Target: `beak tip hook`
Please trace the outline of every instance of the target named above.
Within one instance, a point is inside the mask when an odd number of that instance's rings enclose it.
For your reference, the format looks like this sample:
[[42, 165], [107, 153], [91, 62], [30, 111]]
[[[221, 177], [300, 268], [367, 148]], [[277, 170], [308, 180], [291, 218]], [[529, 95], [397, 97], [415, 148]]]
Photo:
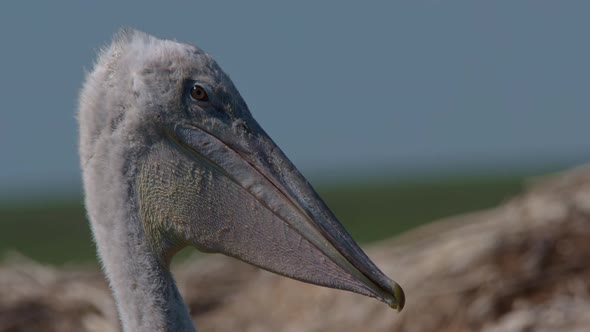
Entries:
[[392, 309], [397, 309], [398, 312], [402, 312], [400, 311], [404, 308], [405, 302], [405, 295], [403, 289], [398, 285], [394, 283], [393, 287], [393, 291], [396, 302], [395, 303], [393, 302], [389, 304]]

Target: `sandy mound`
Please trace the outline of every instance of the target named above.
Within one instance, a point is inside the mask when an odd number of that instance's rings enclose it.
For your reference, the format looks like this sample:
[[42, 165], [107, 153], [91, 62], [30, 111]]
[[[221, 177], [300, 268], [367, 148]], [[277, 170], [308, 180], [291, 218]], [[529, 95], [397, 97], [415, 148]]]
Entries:
[[[498, 331], [588, 331], [590, 324], [590, 190], [590, 169], [584, 168], [568, 172], [532, 185], [528, 192], [495, 209], [440, 221], [368, 248], [368, 253], [384, 271], [404, 287], [407, 297], [406, 307], [400, 315], [378, 301], [350, 293], [312, 286], [270, 274], [217, 254], [175, 266], [175, 274], [180, 288], [200, 331]], [[0, 265], [0, 331], [119, 331], [114, 303], [100, 272], [75, 268], [59, 270], [19, 258], [8, 260]]]

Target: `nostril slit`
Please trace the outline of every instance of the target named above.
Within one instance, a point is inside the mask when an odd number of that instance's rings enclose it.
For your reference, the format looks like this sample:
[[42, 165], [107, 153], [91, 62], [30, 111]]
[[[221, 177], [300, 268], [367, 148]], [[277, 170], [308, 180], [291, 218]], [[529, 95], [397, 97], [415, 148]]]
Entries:
[[241, 124], [241, 125], [244, 130], [249, 134], [251, 133], [251, 131], [249, 127], [244, 123]]

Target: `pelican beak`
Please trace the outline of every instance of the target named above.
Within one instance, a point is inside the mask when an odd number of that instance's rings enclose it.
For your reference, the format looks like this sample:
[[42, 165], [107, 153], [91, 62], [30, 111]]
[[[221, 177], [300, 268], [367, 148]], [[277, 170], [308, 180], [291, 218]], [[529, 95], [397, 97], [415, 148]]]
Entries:
[[197, 165], [200, 171], [199, 188], [194, 199], [206, 200], [216, 207], [185, 212], [191, 219], [190, 242], [199, 249], [210, 252], [219, 252], [276, 273], [305, 282], [354, 292], [379, 299], [395, 309], [402, 310], [405, 301], [404, 292], [398, 284], [384, 275], [359, 247], [308, 182], [257, 123], [251, 122], [251, 133], [240, 138], [220, 132], [212, 133], [204, 128], [191, 125], [176, 125], [169, 134], [173, 141], [184, 153], [193, 165]]

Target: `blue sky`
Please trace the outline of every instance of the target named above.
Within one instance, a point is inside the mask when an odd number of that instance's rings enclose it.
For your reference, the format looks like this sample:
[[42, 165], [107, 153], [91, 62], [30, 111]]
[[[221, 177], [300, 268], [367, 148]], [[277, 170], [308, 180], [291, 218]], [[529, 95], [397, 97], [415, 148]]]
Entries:
[[590, 1], [401, 1], [365, 3], [300, 1], [283, 4], [276, 2], [114, 2], [20, 2], [3, 2], [0, 6], [0, 38], [3, 44], [0, 65], [0, 188], [74, 187], [80, 181], [77, 152], [76, 103], [85, 68], [90, 69], [97, 50], [122, 26], [130, 26], [161, 37], [194, 43], [213, 55], [234, 81], [258, 121], [305, 174], [329, 174], [342, 171], [358, 174], [377, 172], [388, 174], [415, 169], [435, 172], [443, 168], [497, 168], [560, 162], [583, 162], [590, 157], [589, 125], [590, 121], [590, 46], [588, 42]]

